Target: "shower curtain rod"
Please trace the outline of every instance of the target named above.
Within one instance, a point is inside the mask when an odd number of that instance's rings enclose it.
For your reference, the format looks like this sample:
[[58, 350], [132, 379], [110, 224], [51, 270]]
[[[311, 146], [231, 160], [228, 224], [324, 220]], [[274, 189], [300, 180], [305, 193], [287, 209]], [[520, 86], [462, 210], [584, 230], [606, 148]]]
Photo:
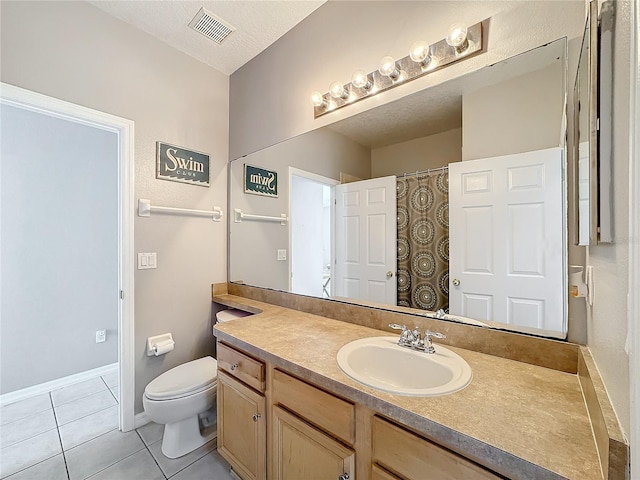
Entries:
[[434, 168], [429, 169], [421, 171], [412, 172], [408, 173], [403, 173], [401, 176], [403, 177], [424, 174], [429, 174], [437, 171], [444, 170], [448, 169], [448, 165], [446, 166], [445, 166]]

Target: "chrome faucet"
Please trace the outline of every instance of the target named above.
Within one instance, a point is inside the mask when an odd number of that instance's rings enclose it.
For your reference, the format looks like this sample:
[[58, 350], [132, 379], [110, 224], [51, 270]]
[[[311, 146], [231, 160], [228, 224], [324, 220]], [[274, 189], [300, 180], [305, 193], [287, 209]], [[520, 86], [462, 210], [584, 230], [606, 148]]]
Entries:
[[423, 351], [426, 353], [431, 354], [435, 353], [435, 349], [432, 343], [432, 337], [443, 339], [446, 335], [436, 332], [432, 332], [426, 329], [424, 339], [422, 341], [420, 329], [416, 326], [413, 330], [409, 330], [405, 325], [393, 324], [389, 324], [389, 327], [395, 330], [401, 330], [400, 337], [397, 343], [400, 346], [411, 349]]
[[398, 343], [398, 345], [407, 347], [411, 347], [420, 341], [420, 333], [417, 327], [412, 331], [408, 329], [405, 325], [393, 324], [389, 324], [389, 327], [396, 330], [401, 330], [400, 337]]

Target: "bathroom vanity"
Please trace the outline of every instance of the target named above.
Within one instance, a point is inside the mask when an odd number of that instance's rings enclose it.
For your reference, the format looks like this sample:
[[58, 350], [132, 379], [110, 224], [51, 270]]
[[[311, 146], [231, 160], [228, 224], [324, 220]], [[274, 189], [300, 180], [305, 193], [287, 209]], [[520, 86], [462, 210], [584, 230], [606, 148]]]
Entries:
[[[361, 338], [389, 335], [389, 332], [232, 295], [214, 296], [215, 303], [262, 313], [216, 327], [218, 354], [218, 450], [243, 479], [324, 479], [393, 480], [514, 478], [519, 479], [625, 479], [626, 447], [605, 427], [606, 442], [596, 421], [592, 432], [593, 409], [586, 400], [593, 388], [585, 388], [585, 380], [592, 381], [585, 364], [581, 375], [456, 347], [451, 337], [447, 347], [462, 357], [473, 369], [473, 380], [465, 389], [449, 395], [430, 397], [411, 397], [388, 393], [368, 387], [346, 376], [337, 365], [336, 354], [343, 345]], [[590, 355], [576, 346], [576, 362], [590, 362]]]

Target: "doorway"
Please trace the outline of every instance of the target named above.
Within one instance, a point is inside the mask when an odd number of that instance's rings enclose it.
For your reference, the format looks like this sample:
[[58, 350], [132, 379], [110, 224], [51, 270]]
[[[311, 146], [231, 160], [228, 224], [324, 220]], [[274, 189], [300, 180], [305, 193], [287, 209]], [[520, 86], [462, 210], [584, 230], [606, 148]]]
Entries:
[[333, 247], [333, 220], [334, 188], [339, 181], [291, 167], [289, 168], [291, 225], [290, 236], [291, 253], [290, 260], [289, 291], [298, 294], [329, 298], [332, 294], [332, 267], [331, 263]]
[[[2, 222], [3, 268], [3, 337], [12, 331], [4, 330], [11, 316], [24, 321], [11, 322], [31, 356], [18, 356], [4, 364], [7, 373], [35, 373], [32, 380], [7, 387], [7, 398], [38, 394], [38, 389], [50, 389], [58, 377], [78, 382], [83, 370], [100, 371], [98, 356], [101, 345], [98, 324], [87, 327], [91, 319], [107, 312], [103, 320], [116, 317], [111, 334], [117, 329], [117, 340], [112, 348], [118, 363], [119, 397], [119, 429], [127, 432], [134, 427], [133, 231], [133, 122], [6, 84], [1, 84], [0, 104], [3, 110], [3, 130], [12, 141], [3, 145], [2, 177], [3, 189]], [[73, 368], [74, 355], [69, 353], [70, 347], [82, 343], [87, 347], [88, 367]], [[64, 320], [74, 316], [75, 320], [61, 336], [54, 338], [57, 328], [51, 323], [54, 317]], [[14, 282], [26, 287], [31, 298], [25, 296], [9, 305], [4, 300], [13, 297]], [[53, 361], [66, 357], [67, 365], [53, 367]], [[37, 333], [41, 338], [40, 347], [35, 349], [34, 338]], [[39, 364], [26, 365], [30, 357]], [[25, 326], [35, 328], [30, 335]], [[83, 338], [78, 333], [84, 327]]]

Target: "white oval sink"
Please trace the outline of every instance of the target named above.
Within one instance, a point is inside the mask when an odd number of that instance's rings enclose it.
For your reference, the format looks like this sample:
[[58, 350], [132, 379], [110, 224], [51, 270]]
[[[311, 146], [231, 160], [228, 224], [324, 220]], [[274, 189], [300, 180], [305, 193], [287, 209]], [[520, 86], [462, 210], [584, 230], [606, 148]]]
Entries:
[[353, 379], [370, 387], [397, 394], [412, 396], [434, 396], [452, 393], [464, 389], [472, 380], [472, 371], [467, 362], [454, 352], [440, 345], [434, 345], [437, 353], [429, 354], [397, 345], [398, 337], [387, 336], [360, 339], [347, 344], [338, 351], [337, 362], [344, 373]]

